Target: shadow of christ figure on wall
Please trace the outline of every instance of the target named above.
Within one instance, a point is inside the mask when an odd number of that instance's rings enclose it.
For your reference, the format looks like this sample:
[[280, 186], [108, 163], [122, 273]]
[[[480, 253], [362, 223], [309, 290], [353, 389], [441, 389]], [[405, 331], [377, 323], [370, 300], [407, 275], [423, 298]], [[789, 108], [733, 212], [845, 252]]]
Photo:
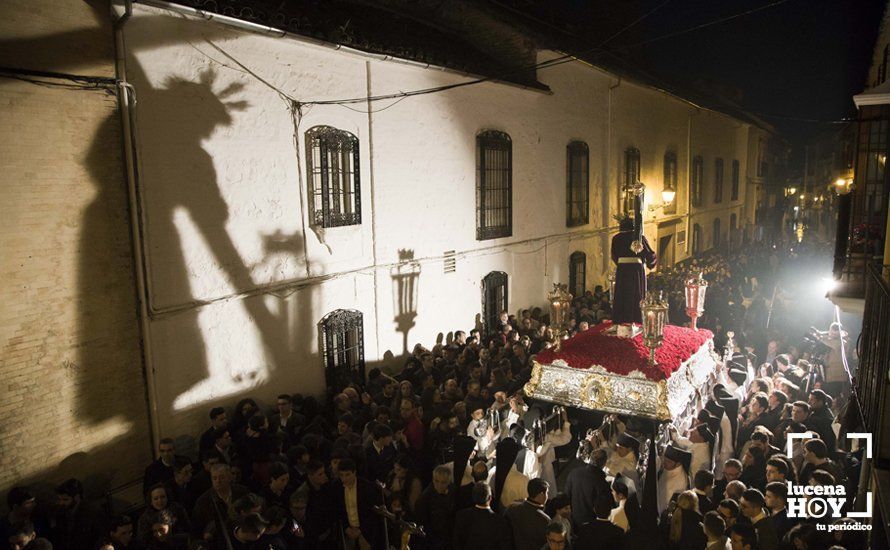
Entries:
[[[215, 298], [224, 287], [214, 283], [211, 291], [192, 287], [221, 273], [234, 294], [256, 290], [250, 268], [241, 257], [227, 229], [230, 210], [216, 173], [214, 159], [201, 145], [218, 129], [232, 124], [231, 111], [247, 109], [247, 101], [225, 101], [242, 90], [243, 85], [235, 83], [215, 92], [216, 73], [209, 69], [202, 70], [196, 83], [181, 77], [168, 77], [161, 87], [154, 87], [136, 59], [128, 60], [128, 72], [137, 92], [137, 120], [140, 166], [145, 176], [140, 183], [144, 199], [147, 252], [151, 268], [150, 280], [154, 285], [150, 299], [157, 307], [174, 310], [170, 317], [175, 346], [176, 363], [189, 368], [165, 369], [165, 381], [171, 386], [160, 391], [170, 392], [162, 402], [172, 402], [175, 409], [188, 408], [206, 400], [236, 393], [261, 383], [275, 367], [285, 363], [287, 355], [285, 307], [280, 315], [273, 313], [263, 298], [251, 295], [230, 303], [213, 304], [213, 308], [232, 308], [222, 314], [229, 318], [223, 323], [214, 318], [211, 327], [199, 325], [200, 301]], [[256, 329], [269, 364], [256, 368], [242, 362], [243, 357], [226, 355], [223, 361], [213, 361], [209, 331], [214, 331], [213, 341], [218, 343], [244, 337], [236, 332]], [[204, 246], [188, 246], [184, 238], [194, 239], [196, 232]], [[240, 324], [231, 316], [246, 317]], [[210, 257], [200, 257], [204, 250]]]

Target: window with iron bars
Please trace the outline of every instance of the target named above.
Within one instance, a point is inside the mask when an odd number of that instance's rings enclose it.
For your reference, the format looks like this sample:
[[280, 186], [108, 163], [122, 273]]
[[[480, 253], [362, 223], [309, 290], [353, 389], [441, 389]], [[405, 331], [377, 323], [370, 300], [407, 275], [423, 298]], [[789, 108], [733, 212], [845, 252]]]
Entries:
[[694, 224], [692, 232], [692, 254], [697, 255], [701, 252], [702, 238], [702, 232], [701, 228], [699, 224]]
[[476, 191], [477, 199], [476, 218], [477, 240], [482, 240], [512, 236], [512, 144], [510, 136], [503, 132], [490, 130], [477, 134], [477, 184]]
[[716, 248], [720, 247], [722, 242], [721, 227], [721, 222], [720, 218], [714, 218], [713, 224], [712, 247]]
[[697, 156], [693, 158], [692, 169], [691, 200], [693, 207], [702, 207], [703, 183], [703, 160], [701, 156]]
[[358, 139], [348, 132], [327, 126], [316, 126], [306, 131], [305, 138], [306, 142], [310, 221], [313, 226], [326, 228], [361, 224], [360, 169], [359, 144]]
[[589, 223], [589, 149], [586, 143], [579, 141], [573, 141], [567, 147], [567, 214], [566, 223], [567, 227], [571, 227], [583, 225]]
[[338, 392], [350, 384], [357, 383], [363, 385], [365, 378], [365, 364], [363, 340], [363, 316], [360, 311], [340, 309], [327, 314], [319, 323], [322, 337], [323, 351], [326, 369], [326, 380], [329, 389]]
[[500, 330], [500, 322], [499, 317], [501, 312], [508, 310], [508, 278], [507, 273], [496, 271], [490, 273], [484, 277], [482, 282], [483, 300], [483, 316], [485, 329], [488, 334], [493, 334]]
[[580, 251], [576, 251], [570, 255], [569, 276], [569, 292], [575, 297], [583, 296], [586, 290], [586, 254]]
[[677, 160], [676, 154], [671, 151], [667, 151], [664, 157], [664, 176], [663, 185], [665, 189], [669, 188], [675, 190], [675, 199], [670, 203], [664, 205], [664, 214], [675, 214], [677, 210], [678, 194], [678, 183]]
[[738, 160], [732, 160], [732, 168], [731, 197], [731, 201], [735, 201], [739, 199], [740, 173], [740, 165]]

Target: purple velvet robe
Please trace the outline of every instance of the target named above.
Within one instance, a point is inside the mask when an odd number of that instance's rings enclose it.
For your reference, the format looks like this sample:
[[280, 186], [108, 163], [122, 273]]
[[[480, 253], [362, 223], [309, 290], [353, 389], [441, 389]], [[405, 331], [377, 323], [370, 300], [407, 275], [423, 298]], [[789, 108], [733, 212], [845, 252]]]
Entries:
[[[612, 318], [614, 323], [641, 323], [642, 319], [640, 304], [646, 293], [646, 275], [645, 268], [653, 269], [657, 262], [657, 257], [644, 235], [642, 239], [643, 249], [638, 255], [630, 249], [632, 243], [635, 239], [633, 231], [621, 231], [613, 237], [611, 243], [611, 258], [616, 264], [615, 296], [613, 298], [613, 313]], [[643, 263], [617, 263], [621, 257], [639, 257]]]

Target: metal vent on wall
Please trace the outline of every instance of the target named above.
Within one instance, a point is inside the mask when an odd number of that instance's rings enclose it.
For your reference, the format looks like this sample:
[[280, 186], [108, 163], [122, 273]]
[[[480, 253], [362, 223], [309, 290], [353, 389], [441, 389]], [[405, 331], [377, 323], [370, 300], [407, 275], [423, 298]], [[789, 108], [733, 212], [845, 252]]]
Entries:
[[454, 249], [449, 251], [445, 251], [443, 254], [444, 273], [452, 273], [456, 272], [456, 255]]

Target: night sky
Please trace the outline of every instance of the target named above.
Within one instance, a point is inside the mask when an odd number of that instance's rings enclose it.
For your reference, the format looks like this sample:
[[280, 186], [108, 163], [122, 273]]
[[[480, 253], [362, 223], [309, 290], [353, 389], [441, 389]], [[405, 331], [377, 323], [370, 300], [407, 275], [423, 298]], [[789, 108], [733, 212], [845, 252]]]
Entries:
[[[757, 12], [671, 37], [664, 36], [778, 2], [774, 0], [573, 0], [550, 0], [546, 2], [518, 2], [511, 5], [539, 21], [580, 39], [577, 43], [593, 46], [609, 40], [605, 46], [609, 52], [681, 89], [691, 86], [707, 93], [719, 93], [778, 127], [797, 146], [806, 138], [832, 126], [795, 119], [830, 121], [856, 116], [851, 97], [864, 89], [885, 0], [787, 0]], [[639, 23], [616, 36], [617, 31], [661, 5]]]

